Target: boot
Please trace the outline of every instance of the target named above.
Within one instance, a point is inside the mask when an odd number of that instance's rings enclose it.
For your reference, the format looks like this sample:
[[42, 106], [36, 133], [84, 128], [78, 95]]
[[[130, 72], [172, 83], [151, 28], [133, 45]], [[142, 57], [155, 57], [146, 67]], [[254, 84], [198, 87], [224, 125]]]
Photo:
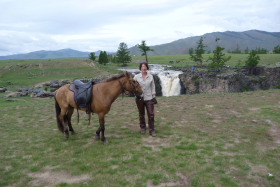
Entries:
[[146, 129], [142, 128], [141, 127], [140, 133], [142, 134], [146, 134]]
[[156, 137], [156, 135], [155, 130], [151, 130], [149, 133], [152, 137]]

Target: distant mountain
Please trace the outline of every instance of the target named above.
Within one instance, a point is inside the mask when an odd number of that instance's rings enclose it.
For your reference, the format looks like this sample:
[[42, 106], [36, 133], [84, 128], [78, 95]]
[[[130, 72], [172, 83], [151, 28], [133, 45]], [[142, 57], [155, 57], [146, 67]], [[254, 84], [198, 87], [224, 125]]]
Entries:
[[0, 56], [0, 60], [11, 59], [48, 59], [65, 58], [69, 58], [84, 57], [88, 57], [89, 53], [90, 52], [83, 52], [71, 49], [60, 49], [62, 50], [52, 51], [46, 51], [44, 50], [32, 52], [24, 54], [20, 54], [4, 56]]
[[[224, 52], [230, 51], [234, 51], [238, 48], [243, 51], [248, 47], [249, 50], [259, 48], [264, 48], [268, 50], [273, 50], [274, 46], [280, 45], [280, 32], [268, 32], [256, 30], [249, 30], [251, 31], [237, 32], [228, 31], [226, 32], [217, 32], [209, 33], [202, 35], [204, 44], [207, 45], [206, 51], [213, 51], [217, 45], [215, 41], [216, 38], [220, 38], [218, 44], [225, 48]], [[185, 54], [189, 53], [189, 48], [196, 48], [198, 42], [201, 36], [193, 36], [195, 37], [190, 37], [183, 39], [177, 40], [170, 43], [152, 46], [148, 46], [155, 50], [149, 53], [149, 55], [168, 55]], [[130, 48], [130, 55], [140, 56], [141, 52], [137, 46], [133, 46], [135, 47]]]
[[[247, 47], [249, 50], [259, 48], [264, 48], [268, 50], [273, 50], [274, 46], [280, 45], [280, 32], [270, 32], [255, 30], [248, 30], [250, 31], [238, 32], [229, 31], [223, 32], [217, 32], [209, 33], [202, 35], [203, 39], [203, 43], [207, 46], [205, 51], [213, 51], [217, 45], [215, 41], [216, 38], [220, 38], [219, 45], [225, 48], [225, 52], [229, 51], [233, 51], [237, 49], [237, 46], [243, 52]], [[90, 52], [83, 52], [71, 49], [62, 49], [55, 51], [37, 51], [25, 54], [20, 54], [5, 56], [0, 56], [0, 60], [11, 59], [44, 59], [67, 58], [76, 58], [78, 57], [87, 58]], [[194, 36], [164, 44], [152, 46], [148, 46], [155, 50], [148, 55], [168, 55], [185, 54], [189, 53], [189, 48], [196, 48], [198, 42], [201, 36]], [[141, 52], [137, 46], [136, 46], [129, 48], [130, 55], [140, 56]], [[95, 56], [99, 56], [101, 50], [95, 52]], [[111, 52], [107, 52], [107, 54], [115, 54]]]

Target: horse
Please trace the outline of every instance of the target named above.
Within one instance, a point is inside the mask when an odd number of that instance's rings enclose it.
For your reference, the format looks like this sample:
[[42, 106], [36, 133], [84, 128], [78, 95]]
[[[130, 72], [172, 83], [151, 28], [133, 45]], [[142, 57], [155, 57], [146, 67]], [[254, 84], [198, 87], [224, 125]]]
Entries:
[[[100, 131], [101, 133], [101, 139], [106, 145], [108, 142], [105, 137], [105, 115], [109, 113], [112, 104], [117, 98], [121, 93], [127, 91], [139, 98], [142, 93], [143, 93], [141, 87], [138, 82], [134, 80], [130, 73], [126, 72], [125, 73], [117, 76], [112, 77], [104, 81], [97, 83], [92, 86], [92, 98], [90, 108], [90, 113], [97, 113], [99, 120], [99, 127], [96, 132], [95, 139], [98, 140], [100, 139]], [[75, 102], [74, 97], [74, 93], [70, 89], [70, 84], [66, 84], [58, 89], [55, 93], [54, 97], [55, 101], [56, 117], [58, 129], [64, 134], [66, 138], [69, 138], [69, 130], [71, 131], [72, 135], [76, 134], [73, 128], [71, 123], [71, 119], [74, 109], [86, 111], [86, 108], [80, 108]]]

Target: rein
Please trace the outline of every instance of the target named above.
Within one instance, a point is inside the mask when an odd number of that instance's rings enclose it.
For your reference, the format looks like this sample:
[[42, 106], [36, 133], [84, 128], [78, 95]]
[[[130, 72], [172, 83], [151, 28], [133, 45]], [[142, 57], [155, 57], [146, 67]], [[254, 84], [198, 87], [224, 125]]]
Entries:
[[121, 83], [120, 79], [117, 79], [119, 82], [121, 86], [122, 91], [121, 89], [122, 92], [121, 93], [123, 98], [125, 90], [122, 83]]
[[[135, 88], [134, 89], [134, 91], [132, 92], [135, 97], [137, 97], [135, 93], [136, 91], [137, 93], [137, 87], [139, 84], [136, 80], [137, 84], [137, 86], [134, 85], [128, 80], [129, 84], [130, 82], [131, 87]], [[122, 98], [125, 91], [124, 87], [119, 78], [118, 80], [121, 86], [122, 90], [121, 94], [122, 92]]]

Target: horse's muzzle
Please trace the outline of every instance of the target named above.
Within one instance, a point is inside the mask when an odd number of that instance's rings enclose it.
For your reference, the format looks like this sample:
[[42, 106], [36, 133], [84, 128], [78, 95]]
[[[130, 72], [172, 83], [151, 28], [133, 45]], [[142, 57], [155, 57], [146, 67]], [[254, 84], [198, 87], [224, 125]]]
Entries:
[[144, 99], [143, 98], [142, 96], [138, 95], [135, 96], [135, 97], [140, 100]]

